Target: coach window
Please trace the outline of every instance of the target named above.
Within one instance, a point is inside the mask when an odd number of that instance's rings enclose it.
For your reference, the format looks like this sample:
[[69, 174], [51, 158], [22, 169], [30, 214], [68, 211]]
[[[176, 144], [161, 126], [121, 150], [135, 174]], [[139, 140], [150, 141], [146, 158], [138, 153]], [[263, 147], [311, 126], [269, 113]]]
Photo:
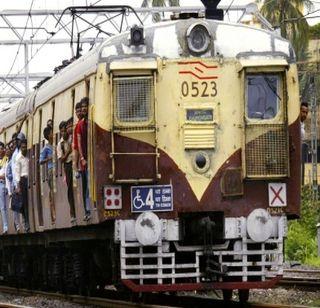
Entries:
[[280, 109], [282, 96], [281, 91], [281, 76], [278, 74], [267, 74], [263, 73], [261, 74], [248, 74], [246, 77], [246, 97], [247, 101], [246, 114], [249, 119], [261, 119], [263, 120], [274, 119], [277, 115]]

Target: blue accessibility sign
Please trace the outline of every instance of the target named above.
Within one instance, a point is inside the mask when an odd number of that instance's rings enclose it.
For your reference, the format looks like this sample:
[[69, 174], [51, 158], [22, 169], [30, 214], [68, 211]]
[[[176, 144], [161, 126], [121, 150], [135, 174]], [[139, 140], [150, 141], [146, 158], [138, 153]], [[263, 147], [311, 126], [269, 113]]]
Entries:
[[149, 186], [135, 186], [131, 187], [131, 208], [132, 212], [159, 211], [173, 211], [172, 185], [151, 185]]

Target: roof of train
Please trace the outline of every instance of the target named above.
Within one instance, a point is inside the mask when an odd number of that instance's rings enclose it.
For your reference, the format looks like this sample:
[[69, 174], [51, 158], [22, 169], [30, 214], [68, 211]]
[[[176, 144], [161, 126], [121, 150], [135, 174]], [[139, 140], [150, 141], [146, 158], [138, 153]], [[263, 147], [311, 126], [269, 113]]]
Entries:
[[290, 62], [295, 61], [295, 55], [290, 43], [286, 40], [280, 37], [277, 33], [255, 28], [240, 24], [235, 24], [214, 20], [196, 19], [192, 18], [184, 20], [169, 21], [148, 26], [144, 28], [145, 44], [141, 46], [130, 46], [129, 39], [130, 32], [126, 32], [110, 38], [60, 71], [24, 99], [12, 105], [10, 109], [5, 111], [0, 112], [0, 128], [7, 127], [13, 124], [18, 119], [35, 108], [41, 105], [65, 89], [71, 87], [86, 76], [95, 72], [99, 61], [107, 62], [117, 58], [121, 59], [133, 56], [142, 58], [146, 56], [168, 58], [192, 57], [187, 46], [185, 35], [188, 28], [193, 24], [198, 23], [205, 24], [211, 35], [213, 42], [207, 52], [198, 57], [251, 58], [262, 57], [283, 58]]

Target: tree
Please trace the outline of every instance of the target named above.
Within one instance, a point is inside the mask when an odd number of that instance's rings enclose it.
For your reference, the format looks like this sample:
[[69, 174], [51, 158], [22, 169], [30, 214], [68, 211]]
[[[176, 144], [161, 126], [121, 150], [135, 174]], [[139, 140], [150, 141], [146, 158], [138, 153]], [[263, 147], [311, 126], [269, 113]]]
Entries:
[[282, 37], [286, 38], [290, 40], [296, 52], [297, 58], [301, 60], [305, 58], [308, 45], [309, 35], [309, 26], [302, 12], [302, 7], [312, 8], [312, 2], [309, 0], [265, 0], [263, 5], [261, 9], [261, 12], [266, 19], [275, 27], [280, 29]]
[[[169, 7], [174, 6], [180, 6], [179, 1], [180, 0], [167, 0], [169, 1], [163, 0], [143, 0], [141, 7], [149, 7], [149, 5], [150, 3], [152, 7], [161, 7], [169, 5]], [[154, 13], [152, 16], [153, 21], [155, 22], [159, 22], [161, 19], [160, 14], [158, 13]]]

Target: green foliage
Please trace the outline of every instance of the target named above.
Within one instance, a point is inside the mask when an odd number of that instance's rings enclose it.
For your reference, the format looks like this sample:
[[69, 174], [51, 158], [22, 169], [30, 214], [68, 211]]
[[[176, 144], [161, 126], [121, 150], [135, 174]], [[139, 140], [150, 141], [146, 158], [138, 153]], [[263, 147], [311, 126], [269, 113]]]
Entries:
[[312, 202], [312, 192], [308, 187], [304, 187], [302, 192], [301, 209], [301, 217], [299, 220], [289, 221], [288, 236], [286, 241], [285, 250], [287, 260], [292, 260], [299, 261], [304, 264], [316, 265], [320, 265], [320, 258], [317, 257], [317, 241], [316, 236], [317, 232], [316, 225], [318, 223], [319, 213], [319, 202]]
[[309, 30], [309, 38], [312, 39], [320, 39], [320, 23], [319, 23], [315, 25], [310, 27]]
[[312, 2], [309, 0], [299, 0], [289, 1], [285, 0], [269, 1], [265, 0], [261, 9], [261, 12], [266, 19], [275, 27], [280, 29], [282, 37], [286, 38], [291, 41], [296, 53], [298, 59], [303, 60], [307, 50], [308, 45], [309, 33], [309, 27], [306, 19], [301, 11], [301, 9], [305, 6], [309, 8], [312, 7]]

